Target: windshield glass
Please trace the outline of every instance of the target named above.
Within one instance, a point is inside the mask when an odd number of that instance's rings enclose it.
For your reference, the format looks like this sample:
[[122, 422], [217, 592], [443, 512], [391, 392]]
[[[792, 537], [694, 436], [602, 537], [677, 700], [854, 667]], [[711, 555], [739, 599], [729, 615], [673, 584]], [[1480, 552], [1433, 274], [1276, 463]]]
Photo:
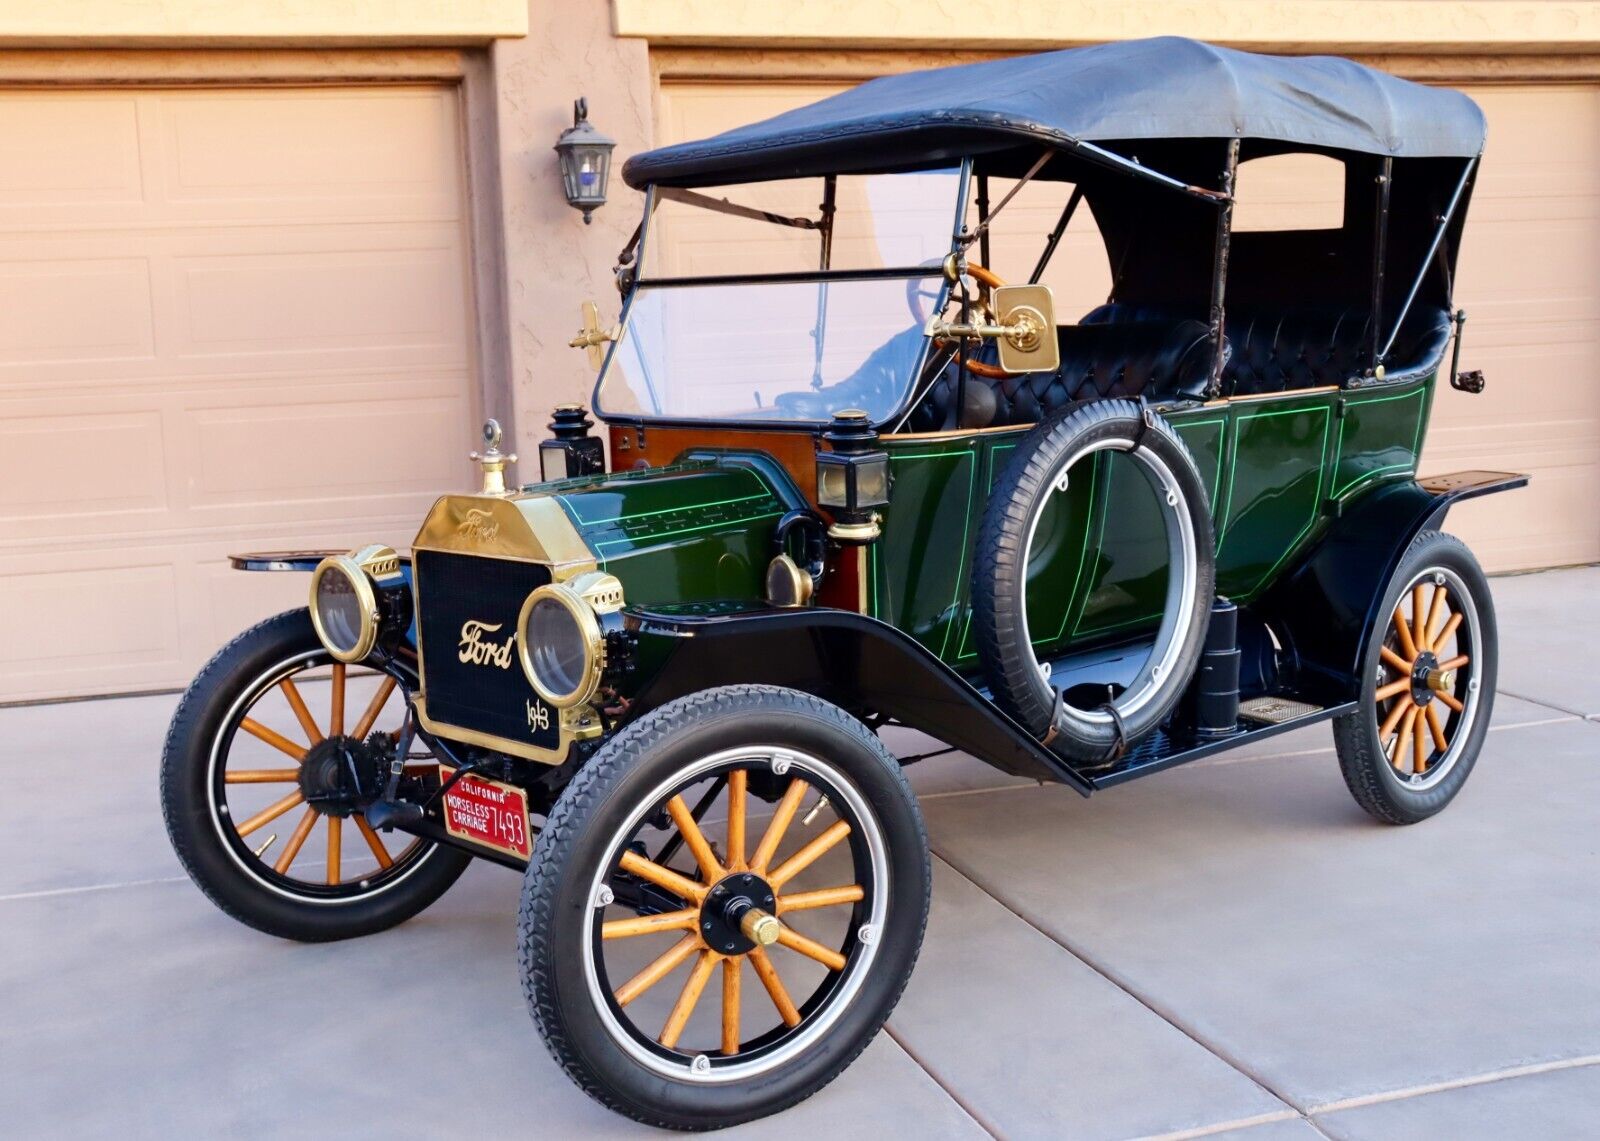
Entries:
[[[595, 400], [602, 414], [669, 419], [824, 421], [841, 408], [860, 407], [879, 423], [894, 413], [917, 378], [928, 343], [923, 330], [944, 299], [941, 267], [957, 217], [959, 171], [899, 175], [839, 176], [830, 191], [822, 178], [688, 193], [665, 191], [647, 229], [638, 282], [625, 309], [621, 339], [610, 352]], [[835, 209], [831, 235], [824, 221], [829, 201]]]

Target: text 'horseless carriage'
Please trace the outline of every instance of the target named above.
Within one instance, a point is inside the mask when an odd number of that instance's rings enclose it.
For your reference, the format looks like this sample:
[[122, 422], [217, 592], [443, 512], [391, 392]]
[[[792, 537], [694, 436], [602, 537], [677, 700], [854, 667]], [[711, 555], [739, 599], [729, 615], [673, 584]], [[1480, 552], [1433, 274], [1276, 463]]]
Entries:
[[[1413, 823], [1443, 808], [1469, 775], [1491, 717], [1497, 645], [1489, 590], [1473, 557], [1438, 527], [1456, 500], [1521, 485], [1526, 477], [1482, 471], [1419, 479], [1415, 470], [1439, 376], [1471, 393], [1483, 378], [1454, 371], [1450, 285], [1485, 126], [1474, 103], [1335, 59], [1274, 59], [1163, 38], [889, 77], [756, 125], [633, 157], [625, 178], [645, 193], [645, 218], [620, 259], [621, 321], [578, 336], [602, 370], [592, 403], [609, 431], [609, 461], [582, 407], [560, 407], [539, 453], [543, 482], [508, 489], [495, 429], [482, 456], [482, 492], [442, 497], [403, 556], [390, 549], [236, 557], [242, 570], [311, 570], [311, 604], [246, 631], [202, 671], [176, 713], [162, 770], [165, 820], [188, 872], [226, 912], [267, 932], [308, 941], [363, 935], [402, 921], [437, 899], [474, 855], [526, 870], [518, 937], [527, 1003], [553, 1055], [583, 1089], [620, 1112], [668, 1127], [707, 1128], [779, 1111], [826, 1084], [867, 1045], [901, 994], [922, 940], [931, 884], [926, 839], [914, 795], [877, 730], [909, 725], [1010, 773], [1091, 791], [1324, 719], [1352, 794], [1377, 819]], [[1234, 229], [1236, 175], [1284, 154], [1318, 155], [1339, 173], [1338, 219], [1321, 229]], [[1090, 216], [1104, 246], [1110, 296], [1064, 322], [1043, 276]], [[1027, 283], [1004, 284], [992, 262], [1029, 194], [1060, 193]]]

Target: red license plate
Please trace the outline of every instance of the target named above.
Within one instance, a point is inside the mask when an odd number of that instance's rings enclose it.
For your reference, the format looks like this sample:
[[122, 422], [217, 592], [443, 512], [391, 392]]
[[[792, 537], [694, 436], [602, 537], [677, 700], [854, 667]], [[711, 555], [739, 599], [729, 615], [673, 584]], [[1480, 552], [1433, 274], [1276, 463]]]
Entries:
[[[455, 783], [444, 796], [444, 819], [447, 831], [454, 836], [527, 860], [532, 855], [526, 792], [514, 786], [468, 774]], [[455, 770], [441, 766], [440, 779], [447, 782]]]

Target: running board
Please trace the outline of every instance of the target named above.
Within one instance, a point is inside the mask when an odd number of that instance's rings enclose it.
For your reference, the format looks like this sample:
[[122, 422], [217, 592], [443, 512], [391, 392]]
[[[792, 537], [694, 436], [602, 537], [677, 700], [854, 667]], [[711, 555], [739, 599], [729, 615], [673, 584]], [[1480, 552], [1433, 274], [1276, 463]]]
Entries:
[[1249, 699], [1241, 703], [1240, 717], [1233, 732], [1225, 736], [1200, 740], [1163, 728], [1150, 735], [1109, 766], [1073, 765], [1097, 790], [1115, 786], [1133, 779], [1189, 762], [1223, 753], [1252, 741], [1262, 740], [1335, 717], [1354, 709], [1357, 703], [1352, 701], [1323, 708], [1289, 697], [1270, 696]]

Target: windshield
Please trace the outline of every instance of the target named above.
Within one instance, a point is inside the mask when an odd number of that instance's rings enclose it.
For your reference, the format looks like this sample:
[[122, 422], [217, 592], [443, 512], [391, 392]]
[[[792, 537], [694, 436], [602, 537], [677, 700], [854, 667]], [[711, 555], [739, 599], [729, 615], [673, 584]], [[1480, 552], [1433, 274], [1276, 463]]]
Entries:
[[650, 221], [640, 262], [641, 277], [625, 306], [622, 336], [608, 356], [595, 401], [601, 414], [645, 418], [824, 422], [836, 410], [859, 407], [880, 423], [900, 408], [922, 368], [928, 319], [944, 304], [943, 257], [949, 252], [961, 181], [959, 171], [897, 175], [851, 176], [695, 192], [666, 191]]

